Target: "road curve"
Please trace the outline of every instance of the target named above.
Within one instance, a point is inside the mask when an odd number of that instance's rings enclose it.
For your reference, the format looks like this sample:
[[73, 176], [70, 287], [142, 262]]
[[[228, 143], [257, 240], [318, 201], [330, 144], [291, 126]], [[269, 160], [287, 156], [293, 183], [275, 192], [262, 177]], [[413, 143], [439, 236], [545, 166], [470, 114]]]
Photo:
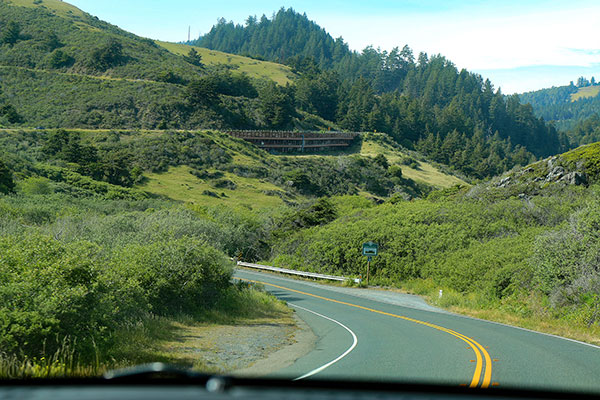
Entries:
[[600, 348], [571, 340], [453, 314], [429, 306], [414, 296], [382, 291], [380, 296], [373, 290], [342, 288], [287, 278], [275, 274], [238, 269], [234, 277], [263, 284], [264, 288], [296, 309], [297, 315], [307, 323], [318, 337], [316, 348], [290, 366], [274, 373], [273, 376], [296, 379], [327, 378], [434, 383], [486, 388], [497, 386], [515, 388], [532, 388], [550, 390], [571, 390], [600, 392]]

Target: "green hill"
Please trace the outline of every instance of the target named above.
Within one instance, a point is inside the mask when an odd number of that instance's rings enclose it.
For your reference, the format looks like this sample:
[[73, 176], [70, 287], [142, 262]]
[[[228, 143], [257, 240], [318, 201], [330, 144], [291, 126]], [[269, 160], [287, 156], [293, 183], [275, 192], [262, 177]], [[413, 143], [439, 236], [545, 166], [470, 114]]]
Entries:
[[[294, 76], [289, 67], [276, 64], [189, 46], [157, 42], [139, 37], [98, 19], [66, 3], [56, 0], [0, 0], [0, 27], [7, 32], [0, 43], [0, 126], [30, 126], [82, 128], [186, 128], [205, 127], [256, 128], [269, 123], [260, 112], [262, 90], [256, 91], [267, 82], [275, 82], [282, 85], [288, 84]], [[210, 91], [209, 102], [190, 100], [190, 84], [207, 82], [203, 90]], [[301, 118], [291, 116], [293, 120], [302, 125]], [[318, 127], [309, 123], [308, 127]]]
[[[13, 45], [3, 48], [0, 64], [42, 69], [46, 69], [113, 77], [148, 80], [162, 80], [159, 74], [167, 69], [184, 81], [203, 73], [203, 68], [187, 61], [183, 56], [187, 55], [192, 47], [188, 46], [154, 41], [139, 37], [98, 19], [65, 2], [58, 0], [1, 0], [0, 5], [2, 9], [0, 23], [5, 26], [11, 21], [17, 21], [20, 34]], [[205, 61], [205, 66], [230, 69], [235, 73], [246, 73], [254, 77], [270, 78], [275, 77], [278, 82], [286, 83], [292, 75], [289, 68], [262, 61], [196, 48]], [[113, 54], [114, 59], [110, 59], [99, 52], [111, 39], [116, 40], [120, 48], [120, 54]], [[60, 63], [55, 51], [65, 53], [64, 62]], [[94, 60], [95, 56], [103, 60]]]
[[[225, 38], [238, 32], [250, 34], [257, 50], [249, 53], [268, 58], [275, 55], [262, 52], [268, 48], [279, 49], [289, 66], [178, 44], [158, 42], [136, 36], [60, 1], [52, 0], [0, 0], [0, 25], [3, 31], [0, 56], [0, 126], [103, 129], [281, 129], [304, 130], [337, 129], [385, 132], [398, 144], [412, 150], [417, 150], [436, 162], [449, 165], [469, 176], [481, 179], [496, 175], [514, 166], [528, 164], [533, 158], [554, 154], [564, 146], [554, 129], [532, 115], [531, 109], [520, 105], [516, 98], [506, 98], [478, 75], [459, 70], [445, 57], [421, 54], [416, 59], [408, 47], [388, 53], [367, 49], [361, 55], [349, 51], [341, 41], [326, 40], [326, 32], [292, 10], [281, 10], [272, 21], [267, 19], [247, 28], [218, 24], [211, 34], [216, 48], [227, 42]], [[295, 48], [284, 47], [278, 34], [282, 29], [297, 37]], [[321, 51], [328, 56], [315, 62], [305, 48], [311, 43], [311, 52]], [[269, 44], [258, 41], [262, 33], [271, 38]], [[345, 68], [344, 60], [351, 62], [354, 68]]]
[[592, 98], [597, 96], [600, 92], [600, 86], [586, 86], [588, 87], [584, 87], [578, 88], [577, 92], [571, 94], [571, 101], [574, 102], [580, 99], [587, 98]]
[[403, 176], [412, 180], [426, 184], [438, 188], [448, 188], [457, 185], [468, 185], [464, 180], [460, 178], [454, 173], [449, 172], [447, 167], [433, 162], [425, 158], [419, 153], [400, 147], [383, 135], [379, 134], [370, 133], [365, 135], [361, 143], [360, 154], [367, 157], [375, 157], [380, 154], [385, 156], [389, 163], [401, 166]]
[[[258, 210], [302, 203], [311, 198], [324, 196], [361, 195], [373, 199], [401, 195], [408, 198], [424, 197], [434, 188], [466, 183], [418, 154], [392, 145], [384, 135], [366, 134], [354, 148], [336, 155], [296, 155], [274, 156], [247, 142], [216, 131], [138, 131], [116, 130], [13, 130], [0, 132], [4, 146], [0, 152], [0, 156], [12, 171], [22, 178], [39, 175], [61, 183], [74, 173], [86, 182], [92, 179], [90, 193], [94, 193], [93, 181], [103, 185], [97, 193], [104, 194], [109, 189], [135, 196], [146, 193], [201, 206], [220, 205], [251, 210]], [[65, 149], [45, 154], [47, 147], [51, 145]], [[70, 146], [81, 151], [82, 155], [68, 153]], [[20, 150], [18, 146], [19, 140], [26, 141], [28, 146]], [[119, 169], [113, 170], [113, 162], [119, 162]]]
[[567, 134], [574, 148], [577, 145], [591, 142], [595, 140], [585, 140], [580, 133], [573, 131], [577, 124], [582, 122], [597, 114], [600, 107], [600, 86], [589, 84], [586, 86], [576, 86], [572, 84], [567, 86], [556, 87], [525, 93], [519, 95], [521, 102], [531, 104], [536, 115], [554, 123], [557, 128]]

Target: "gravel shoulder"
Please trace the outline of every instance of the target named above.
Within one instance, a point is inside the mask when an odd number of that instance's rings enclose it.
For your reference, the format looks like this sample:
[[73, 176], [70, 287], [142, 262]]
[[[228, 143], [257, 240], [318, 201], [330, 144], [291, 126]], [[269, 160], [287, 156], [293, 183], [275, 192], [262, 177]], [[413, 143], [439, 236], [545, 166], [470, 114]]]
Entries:
[[189, 325], [178, 323], [175, 338], [161, 344], [161, 352], [168, 355], [173, 362], [188, 365], [200, 371], [204, 372], [254, 377], [263, 376], [292, 364], [296, 360], [314, 349], [316, 338], [309, 327], [292, 312], [288, 314], [276, 317], [256, 319], [228, 325], [210, 324]]

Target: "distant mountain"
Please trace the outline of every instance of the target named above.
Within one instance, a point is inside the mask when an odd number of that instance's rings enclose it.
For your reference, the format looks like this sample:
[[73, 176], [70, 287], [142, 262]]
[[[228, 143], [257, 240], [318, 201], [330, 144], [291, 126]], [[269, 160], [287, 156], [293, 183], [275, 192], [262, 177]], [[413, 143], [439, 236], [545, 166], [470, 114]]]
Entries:
[[600, 113], [600, 86], [593, 81], [589, 82], [581, 77], [576, 86], [573, 82], [567, 86], [554, 87], [531, 92], [524, 93], [519, 95], [521, 102], [525, 104], [529, 103], [533, 108], [535, 114], [547, 121], [553, 122], [557, 129], [568, 133], [573, 146], [591, 142], [585, 140], [578, 134], [573, 131], [577, 124], [586, 120], [591, 117]]

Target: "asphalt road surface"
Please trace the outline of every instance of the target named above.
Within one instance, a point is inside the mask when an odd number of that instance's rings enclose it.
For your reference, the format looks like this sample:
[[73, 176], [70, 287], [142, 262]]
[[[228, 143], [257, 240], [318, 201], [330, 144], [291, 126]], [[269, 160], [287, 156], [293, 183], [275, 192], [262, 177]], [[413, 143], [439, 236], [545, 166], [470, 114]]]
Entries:
[[452, 314], [427, 305], [420, 297], [385, 291], [338, 287], [292, 279], [269, 273], [238, 269], [234, 275], [242, 279], [262, 283], [266, 289], [289, 304], [310, 327], [318, 338], [315, 349], [288, 367], [276, 372], [273, 376], [297, 379], [327, 378], [450, 384], [487, 388], [498, 386], [513, 388], [531, 388], [549, 390], [571, 390], [600, 392], [600, 347], [504, 325]]

